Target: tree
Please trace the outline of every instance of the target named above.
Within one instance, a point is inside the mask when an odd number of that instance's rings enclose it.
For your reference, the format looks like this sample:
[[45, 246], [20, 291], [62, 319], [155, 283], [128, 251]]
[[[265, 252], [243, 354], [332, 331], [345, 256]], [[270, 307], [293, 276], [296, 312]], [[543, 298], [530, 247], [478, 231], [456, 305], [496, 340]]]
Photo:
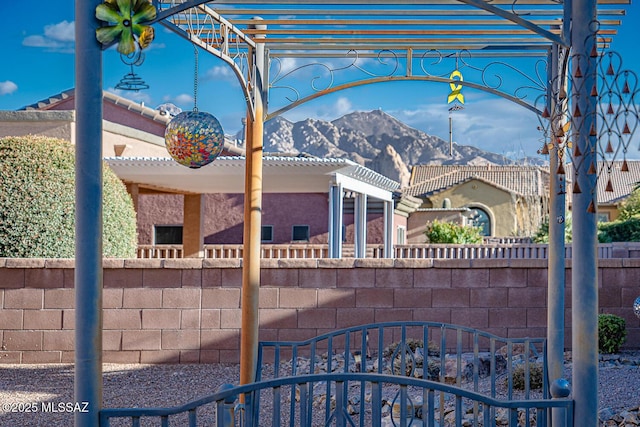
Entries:
[[[540, 226], [539, 230], [535, 234], [532, 239], [534, 243], [549, 243], [549, 217], [547, 217]], [[565, 242], [568, 243], [572, 241], [572, 226], [571, 213], [566, 211], [564, 218], [564, 228]]]
[[[75, 214], [75, 159], [73, 146], [67, 141], [38, 136], [0, 138], [0, 257], [35, 257], [74, 258]], [[124, 185], [105, 163], [103, 167], [103, 220], [104, 224], [103, 241], [103, 252], [106, 257], [135, 257], [137, 244], [136, 219], [132, 201]]]
[[453, 223], [445, 222], [435, 220], [427, 225], [425, 233], [427, 239], [427, 243], [432, 243], [436, 244], [440, 243], [463, 244], [475, 244], [482, 243], [482, 236], [479, 229], [481, 228], [467, 225], [465, 226]]
[[640, 183], [636, 183], [633, 190], [629, 196], [620, 204], [619, 209], [619, 220], [626, 220], [631, 218], [635, 215], [640, 214]]

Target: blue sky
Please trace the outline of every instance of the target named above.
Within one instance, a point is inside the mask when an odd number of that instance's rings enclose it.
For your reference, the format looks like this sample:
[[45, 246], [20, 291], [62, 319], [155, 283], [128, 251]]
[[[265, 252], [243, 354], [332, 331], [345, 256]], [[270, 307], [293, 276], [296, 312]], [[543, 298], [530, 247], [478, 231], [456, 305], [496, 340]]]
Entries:
[[[5, 19], [0, 29], [3, 45], [4, 66], [0, 68], [0, 110], [14, 110], [74, 87], [74, 2], [70, 0], [35, 0], [30, 2], [29, 19]], [[381, 109], [414, 127], [448, 140], [448, 85], [410, 82], [370, 85], [339, 92], [302, 105], [283, 116], [293, 121], [314, 118], [332, 120], [350, 112]], [[540, 145], [537, 117], [528, 110], [486, 93], [465, 88], [465, 109], [454, 113], [454, 141], [514, 157], [535, 154]], [[154, 108], [165, 102], [171, 102], [184, 109], [193, 109], [194, 54], [192, 45], [159, 25], [156, 29], [156, 39], [146, 53], [145, 63], [134, 71], [150, 86], [150, 90], [116, 93]], [[202, 51], [199, 56], [198, 109], [212, 113], [219, 119], [226, 133], [233, 134], [241, 128], [240, 120], [245, 114], [245, 106], [238, 82], [225, 64]], [[637, 52], [638, 27], [640, 23], [640, 5], [631, 4], [611, 48], [622, 54], [625, 67], [640, 74], [640, 57]], [[104, 89], [111, 91], [129, 69], [121, 60], [113, 48], [104, 54]], [[5, 17], [18, 17], [26, 15], [24, 3], [3, 1], [0, 10]], [[284, 93], [273, 90], [272, 105], [278, 105]], [[311, 75], [302, 71], [299, 82], [308, 86]], [[640, 158], [638, 147], [632, 147], [629, 158]], [[286, 68], [300, 64], [286, 63]]]

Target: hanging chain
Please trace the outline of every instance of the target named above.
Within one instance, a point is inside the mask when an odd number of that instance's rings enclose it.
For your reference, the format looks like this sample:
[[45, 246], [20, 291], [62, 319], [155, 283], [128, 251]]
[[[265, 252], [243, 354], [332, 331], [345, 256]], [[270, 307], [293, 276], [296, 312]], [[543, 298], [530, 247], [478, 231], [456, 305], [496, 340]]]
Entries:
[[194, 112], [198, 112], [197, 102], [198, 82], [198, 51], [194, 44], [195, 67], [194, 68], [194, 106], [193, 110]]

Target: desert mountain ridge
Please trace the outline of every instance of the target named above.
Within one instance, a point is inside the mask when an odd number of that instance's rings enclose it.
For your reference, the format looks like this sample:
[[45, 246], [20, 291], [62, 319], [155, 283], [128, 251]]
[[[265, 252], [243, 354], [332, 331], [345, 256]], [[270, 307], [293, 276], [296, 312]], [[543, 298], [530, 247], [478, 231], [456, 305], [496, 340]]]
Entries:
[[402, 187], [408, 185], [410, 176], [410, 167], [419, 164], [453, 164], [468, 165], [491, 164], [499, 165], [510, 164], [544, 164], [544, 160], [539, 158], [510, 159], [502, 155], [482, 150], [473, 146], [453, 144], [451, 156], [449, 152], [449, 142], [411, 127], [381, 110], [375, 110], [367, 112], [353, 112], [332, 121], [313, 119], [306, 119], [295, 123], [279, 116], [264, 124], [264, 152], [269, 153], [308, 154], [316, 157], [347, 158], [401, 183]]

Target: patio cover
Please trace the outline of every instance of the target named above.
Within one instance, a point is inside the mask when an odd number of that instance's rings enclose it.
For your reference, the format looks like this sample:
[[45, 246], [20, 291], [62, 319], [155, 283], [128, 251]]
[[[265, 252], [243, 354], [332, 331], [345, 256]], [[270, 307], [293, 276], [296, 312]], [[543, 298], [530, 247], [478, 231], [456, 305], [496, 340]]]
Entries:
[[[387, 201], [392, 201], [392, 192], [398, 189], [398, 183], [378, 173], [347, 159], [330, 159], [280, 156], [263, 157], [263, 193], [327, 193], [332, 185], [338, 182], [344, 183], [345, 189]], [[111, 157], [104, 160], [125, 183], [138, 184], [140, 188], [185, 194], [230, 193], [238, 194], [244, 192], [245, 157], [227, 156], [217, 158], [213, 163], [198, 169], [189, 169], [168, 158], [133, 158]]]
[[[530, 70], [516, 70], [510, 58], [536, 58], [547, 62], [549, 71], [557, 72], [560, 67], [550, 66], [559, 59], [558, 49], [572, 48], [574, 74], [585, 81], [579, 90], [574, 87], [582, 114], [574, 123], [577, 136], [575, 143], [589, 162], [594, 154], [588, 148], [592, 118], [583, 116], [594, 109], [595, 98], [590, 95], [594, 74], [582, 74], [594, 64], [593, 47], [608, 46], [629, 0], [421, 0], [217, 0], [153, 0], [159, 12], [156, 20], [229, 64], [241, 83], [247, 104], [247, 180], [246, 195], [250, 200], [246, 212], [246, 261], [243, 265], [243, 321], [241, 383], [251, 382], [257, 343], [257, 315], [260, 268], [259, 251], [260, 198], [262, 191], [262, 122], [315, 97], [362, 84], [396, 80], [426, 80], [450, 84], [453, 93], [464, 85], [502, 96], [541, 114], [552, 100], [551, 78]], [[76, 310], [76, 400], [93, 402], [89, 414], [76, 414], [76, 425], [95, 426], [101, 402], [100, 327], [99, 316], [101, 304], [100, 175], [102, 52], [95, 39], [96, 22], [94, 12], [99, 0], [76, 2], [76, 38], [77, 136], [77, 235], [84, 237], [76, 243], [76, 301], [84, 301]], [[597, 324], [597, 256], [595, 250], [595, 217], [588, 211], [597, 177], [580, 175], [582, 194], [574, 195], [574, 245], [579, 251], [572, 260], [573, 376], [576, 426], [593, 427], [597, 425]], [[324, 63], [330, 74], [329, 84], [319, 88], [315, 79], [305, 89], [292, 87], [282, 80], [288, 74], [279, 72], [269, 79], [270, 58], [281, 60], [307, 58], [313, 61], [337, 57], [354, 59], [348, 69], [364, 71], [359, 80], [335, 81], [340, 68]], [[471, 66], [462, 83], [452, 72], [471, 58], [497, 58], [521, 77], [488, 81], [490, 63]], [[363, 68], [357, 59], [366, 57], [395, 63], [389, 72], [379, 73]], [[291, 94], [283, 105], [268, 105], [268, 92], [277, 86], [289, 88]], [[555, 300], [565, 292], [551, 291], [554, 278], [549, 266], [549, 311], [562, 316], [564, 307]], [[562, 342], [554, 335], [552, 358], [561, 369]], [[535, 104], [536, 97], [524, 97], [522, 91], [533, 85], [545, 99], [540, 107]], [[431, 72], [431, 64], [451, 63], [444, 72]], [[563, 332], [565, 322], [548, 324]], [[502, 87], [508, 82], [515, 82], [514, 87]], [[261, 21], [249, 19], [260, 15]], [[597, 40], [591, 37], [599, 30]]]

